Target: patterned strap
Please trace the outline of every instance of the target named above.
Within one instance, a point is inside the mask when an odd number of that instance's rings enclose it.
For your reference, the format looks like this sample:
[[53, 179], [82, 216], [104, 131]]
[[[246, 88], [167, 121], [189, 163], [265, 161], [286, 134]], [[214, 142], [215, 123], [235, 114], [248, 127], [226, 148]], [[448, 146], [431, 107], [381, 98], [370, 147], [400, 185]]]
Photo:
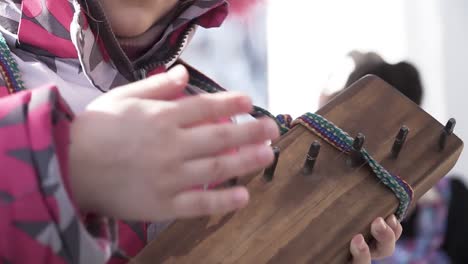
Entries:
[[[275, 117], [268, 111], [255, 105], [251, 115], [256, 118], [263, 116], [267, 116], [276, 121], [282, 135], [283, 135], [296, 125], [301, 124], [339, 150], [348, 154], [352, 148], [352, 144], [354, 139], [345, 132], [318, 114], [307, 113], [293, 121], [290, 115], [279, 115]], [[391, 189], [399, 201], [399, 206], [395, 214], [401, 221], [406, 215], [413, 198], [413, 189], [403, 179], [396, 175], [391, 174], [376, 161], [372, 158], [368, 152], [362, 149], [362, 154], [367, 163], [380, 181], [386, 186]], [[214, 93], [222, 91], [218, 88], [207, 85], [202, 85], [200, 88], [210, 93]]]
[[395, 250], [393, 255], [382, 260], [371, 262], [374, 264], [406, 264], [429, 263], [446, 264], [453, 263], [444, 248], [444, 244], [446, 240], [447, 225], [450, 202], [452, 198], [451, 180], [447, 178], [443, 178], [433, 189], [433, 197], [420, 202], [415, 213], [415, 223], [410, 223], [415, 230], [413, 236], [408, 236], [401, 238], [397, 241]]
[[[280, 115], [275, 119], [282, 124], [280, 128], [291, 128], [299, 124], [304, 126], [318, 136], [337, 149], [349, 155], [354, 139], [345, 132], [323, 117], [317, 114], [307, 113], [291, 122], [292, 118], [288, 115]], [[403, 179], [396, 175], [390, 173], [375, 160], [371, 156], [366, 150], [362, 149], [361, 153], [366, 162], [380, 181], [391, 190], [399, 200], [399, 206], [395, 214], [401, 220], [405, 217], [413, 198], [413, 189]]]
[[[352, 147], [353, 139], [345, 132], [324, 118], [317, 114], [307, 113], [293, 121], [290, 115], [280, 115], [276, 117], [266, 110], [255, 105], [251, 115], [256, 118], [264, 116], [267, 116], [276, 121], [282, 135], [289, 131], [293, 127], [298, 124], [303, 125], [336, 148], [348, 154]], [[395, 215], [401, 220], [404, 218], [411, 203], [413, 198], [413, 190], [405, 181], [396, 175], [391, 174], [376, 161], [363, 148], [362, 154], [367, 163], [382, 183], [392, 190], [399, 201], [399, 206]], [[200, 83], [200, 88], [210, 93], [226, 91], [219, 86], [206, 83]]]
[[13, 57], [4, 37], [0, 32], [0, 73], [4, 79], [9, 95], [20, 91], [25, 90], [24, 86], [19, 69], [18, 65]]

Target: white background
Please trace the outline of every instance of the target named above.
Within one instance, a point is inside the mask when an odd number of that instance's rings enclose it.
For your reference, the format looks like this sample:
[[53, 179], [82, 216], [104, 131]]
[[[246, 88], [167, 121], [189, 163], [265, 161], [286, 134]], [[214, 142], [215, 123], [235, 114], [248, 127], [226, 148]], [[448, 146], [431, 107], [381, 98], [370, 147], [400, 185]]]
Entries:
[[[468, 35], [468, 1], [462, 0], [407, 0], [333, 0], [321, 1], [299, 0], [278, 1], [270, 0], [269, 5], [268, 28], [269, 62], [269, 109], [275, 113], [290, 113], [296, 116], [308, 111], [316, 111], [319, 94], [324, 88], [330, 73], [336, 70], [346, 53], [354, 49], [377, 52], [390, 62], [396, 62], [400, 60], [408, 60], [416, 65], [421, 73], [426, 92], [423, 104], [425, 109], [443, 123], [450, 117], [455, 117], [458, 121], [456, 132], [463, 140], [468, 139], [468, 120], [466, 113], [468, 94]], [[454, 171], [464, 174], [468, 183], [468, 155], [463, 155]]]

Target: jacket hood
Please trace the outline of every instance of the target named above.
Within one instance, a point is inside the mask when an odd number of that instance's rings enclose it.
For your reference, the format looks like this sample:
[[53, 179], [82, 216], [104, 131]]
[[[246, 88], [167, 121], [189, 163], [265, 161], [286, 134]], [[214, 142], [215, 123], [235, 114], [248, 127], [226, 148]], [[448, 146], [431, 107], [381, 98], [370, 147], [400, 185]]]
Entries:
[[100, 90], [105, 91], [117, 86], [142, 78], [145, 73], [154, 70], [163, 71], [172, 65], [177, 59], [198, 25], [207, 28], [220, 26], [227, 15], [227, 2], [223, 0], [196, 0], [179, 15], [172, 20], [163, 32], [161, 36], [144, 55], [134, 61], [130, 61], [121, 48], [110, 26], [98, 0], [25, 0], [23, 1], [2, 1], [4, 7], [0, 9], [0, 17], [4, 18], [2, 22], [2, 31], [11, 35], [8, 39], [12, 42], [11, 34], [16, 43], [10, 43], [20, 48], [42, 56], [58, 59], [79, 59], [82, 69], [92, 84]]

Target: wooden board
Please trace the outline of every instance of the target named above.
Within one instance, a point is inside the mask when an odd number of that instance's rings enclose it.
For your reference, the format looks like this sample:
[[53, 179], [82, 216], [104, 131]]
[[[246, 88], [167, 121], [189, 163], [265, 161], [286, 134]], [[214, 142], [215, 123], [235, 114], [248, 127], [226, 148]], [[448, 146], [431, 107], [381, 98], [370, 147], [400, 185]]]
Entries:
[[[281, 148], [281, 153], [273, 182], [266, 182], [260, 174], [243, 180], [251, 194], [251, 201], [245, 209], [226, 215], [176, 221], [132, 261], [139, 264], [162, 263], [344, 263], [350, 258], [348, 247], [351, 239], [355, 234], [362, 233], [369, 239], [371, 221], [379, 216], [387, 217], [397, 209], [398, 202], [393, 193], [378, 181], [367, 165], [355, 168], [347, 165], [348, 156], [332, 147], [302, 126], [297, 126], [273, 144]], [[393, 88], [376, 77], [367, 76], [342, 93], [317, 112], [353, 136], [360, 132], [366, 135], [365, 149], [389, 171], [402, 177], [413, 187], [417, 199], [428, 190], [454, 166], [463, 148], [463, 142], [455, 135], [450, 136], [443, 151], [438, 150], [439, 137], [444, 126]], [[315, 140], [320, 140], [322, 147], [314, 170], [311, 175], [304, 176], [301, 171], [309, 146]], [[410, 132], [398, 159], [391, 159], [390, 153], [395, 136], [402, 125], [410, 127]]]

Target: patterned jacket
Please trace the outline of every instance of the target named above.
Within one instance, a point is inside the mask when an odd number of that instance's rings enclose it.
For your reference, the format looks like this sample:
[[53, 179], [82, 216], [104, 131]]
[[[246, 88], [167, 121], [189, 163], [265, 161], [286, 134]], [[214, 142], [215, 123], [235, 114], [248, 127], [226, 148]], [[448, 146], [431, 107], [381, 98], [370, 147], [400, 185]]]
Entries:
[[[113, 263], [124, 263], [147, 243], [147, 229], [145, 224], [128, 222], [115, 225], [111, 220], [90, 215], [85, 215], [76, 208], [67, 183], [67, 149], [69, 141], [69, 126], [75, 114], [79, 114], [91, 100], [111, 89], [164, 71], [174, 65], [198, 25], [207, 28], [219, 26], [227, 15], [227, 3], [223, 0], [197, 0], [165, 28], [161, 37], [144, 55], [133, 61], [125, 55], [111, 30], [98, 0], [0, 0], [0, 29], [8, 47], [3, 43], [0, 56], [0, 248], [0, 263], [107, 263], [114, 253]], [[187, 65], [190, 73], [190, 85], [214, 91], [222, 88]], [[19, 67], [11, 66], [13, 59]], [[12, 56], [5, 56], [9, 49]], [[119, 242], [115, 243], [118, 232]]]

